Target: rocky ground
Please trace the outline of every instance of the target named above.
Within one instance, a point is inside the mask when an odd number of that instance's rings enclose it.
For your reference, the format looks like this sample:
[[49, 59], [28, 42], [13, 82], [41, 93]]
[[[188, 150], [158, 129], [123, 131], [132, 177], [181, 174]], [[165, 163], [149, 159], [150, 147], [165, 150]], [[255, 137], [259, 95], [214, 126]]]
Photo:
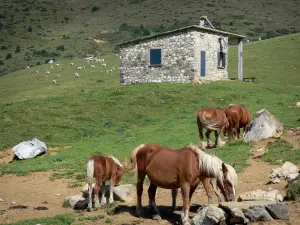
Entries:
[[[78, 212], [71, 209], [62, 207], [63, 201], [65, 197], [72, 195], [80, 194], [82, 187], [72, 188], [68, 188], [69, 179], [61, 179], [50, 181], [49, 177], [53, 174], [52, 170], [47, 172], [32, 173], [24, 177], [19, 177], [15, 175], [7, 175], [0, 177], [0, 223], [5, 224], [16, 221], [35, 218], [52, 216], [64, 213], [73, 213], [77, 215], [85, 215], [92, 216], [103, 215], [104, 219], [99, 219], [103, 222], [109, 218], [112, 224], [122, 225], [131, 224], [180, 224], [180, 216], [182, 203], [181, 196], [178, 194], [178, 207], [174, 214], [169, 211], [171, 207], [171, 190], [158, 189], [157, 204], [162, 215], [163, 220], [158, 222], [145, 218], [139, 219], [134, 216], [135, 208], [135, 199], [130, 204], [120, 203], [114, 215], [107, 215], [105, 209], [91, 212]], [[249, 158], [249, 167], [239, 174], [238, 179], [238, 186], [237, 193], [238, 195], [244, 192], [257, 189], [268, 190], [275, 189], [279, 190], [281, 194], [285, 195], [285, 189], [286, 181], [279, 184], [268, 184], [268, 175], [272, 168], [277, 168], [278, 166], [269, 165], [261, 160], [259, 157]], [[281, 224], [300, 224], [300, 203], [292, 202], [286, 202], [289, 212], [290, 221], [283, 221], [261, 222], [256, 224], [274, 225]], [[192, 198], [191, 216], [194, 216], [200, 204], [207, 203], [207, 198], [201, 184]], [[252, 151], [258, 156], [263, 153], [263, 148], [267, 143], [266, 141], [258, 144]], [[288, 141], [292, 140], [299, 141], [296, 128], [294, 135], [298, 137], [294, 137], [290, 134], [285, 132], [284, 136]], [[147, 206], [147, 185], [145, 185], [143, 196], [143, 204]], [[8, 209], [10, 206], [23, 205], [29, 207], [22, 209]], [[95, 222], [89, 220], [79, 221], [84, 224], [94, 224]], [[47, 210], [37, 210], [36, 207], [47, 207]], [[293, 145], [298, 144], [291, 141]], [[212, 199], [216, 203], [217, 199]], [[2, 163], [5, 161], [2, 157]]]

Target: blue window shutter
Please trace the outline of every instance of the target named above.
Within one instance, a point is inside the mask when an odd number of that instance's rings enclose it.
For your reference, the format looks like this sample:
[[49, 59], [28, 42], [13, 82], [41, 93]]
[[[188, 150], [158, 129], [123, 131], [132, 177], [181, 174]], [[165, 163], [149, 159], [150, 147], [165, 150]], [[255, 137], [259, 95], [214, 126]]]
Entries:
[[226, 62], [226, 54], [224, 52], [223, 54], [222, 67], [225, 68]]
[[201, 69], [200, 73], [202, 77], [205, 77], [206, 75], [206, 53], [205, 51], [201, 51], [201, 55], [200, 57], [201, 63], [200, 67]]
[[221, 52], [217, 52], [217, 65], [220, 66], [220, 62], [221, 58], [220, 56]]
[[161, 65], [161, 49], [150, 49], [150, 65]]

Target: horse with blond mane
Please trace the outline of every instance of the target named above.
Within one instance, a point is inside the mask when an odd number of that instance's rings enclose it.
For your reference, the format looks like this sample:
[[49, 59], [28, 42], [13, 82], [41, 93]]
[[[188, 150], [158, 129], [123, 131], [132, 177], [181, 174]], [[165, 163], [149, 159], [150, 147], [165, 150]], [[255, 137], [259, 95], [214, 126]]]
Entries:
[[161, 217], [155, 202], [156, 189], [159, 187], [167, 189], [176, 189], [181, 188], [183, 201], [183, 212], [181, 215], [182, 224], [189, 225], [189, 211], [191, 198], [200, 181], [204, 177], [208, 177], [215, 178], [224, 192], [227, 199], [235, 199], [235, 191], [234, 182], [229, 175], [227, 166], [223, 163], [221, 163], [221, 169], [218, 165], [220, 160], [216, 157], [205, 153], [195, 146], [191, 146], [184, 147], [178, 150], [174, 150], [157, 144], [142, 144], [135, 148], [131, 153], [131, 168], [126, 169], [130, 172], [137, 172], [137, 198], [136, 215], [140, 218], [142, 211], [142, 203], [143, 183], [146, 175], [151, 182], [148, 191], [149, 203], [153, 212], [153, 219], [161, 219]]
[[225, 113], [220, 107], [215, 107], [217, 108], [203, 108], [198, 112], [197, 117], [197, 122], [200, 140], [201, 144], [201, 148], [204, 149], [205, 147], [203, 141], [203, 129], [207, 130], [205, 134], [207, 139], [207, 147], [211, 148], [212, 146], [210, 139], [210, 136], [211, 132], [215, 132], [215, 146], [218, 146], [217, 147], [221, 145], [221, 141], [220, 136], [221, 132], [224, 131], [228, 132], [229, 141], [230, 141], [231, 135], [231, 131], [229, 122]]
[[[101, 204], [102, 205], [106, 204], [105, 191], [105, 184], [107, 180], [110, 180], [110, 190], [109, 203], [113, 203], [114, 199], [113, 198], [114, 185], [119, 184], [123, 173], [123, 166], [116, 157], [110, 156], [94, 155], [88, 159], [86, 173], [88, 185], [89, 201], [87, 210], [90, 211], [92, 210], [92, 184], [96, 178], [96, 183], [94, 188], [95, 200], [95, 209], [99, 208]], [[101, 202], [99, 202], [99, 191], [102, 186], [101, 197]]]

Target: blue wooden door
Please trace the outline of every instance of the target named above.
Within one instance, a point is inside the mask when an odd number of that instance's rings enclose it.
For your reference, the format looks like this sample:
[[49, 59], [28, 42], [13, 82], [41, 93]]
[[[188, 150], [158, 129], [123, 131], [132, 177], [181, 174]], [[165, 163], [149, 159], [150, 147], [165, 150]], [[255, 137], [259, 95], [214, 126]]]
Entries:
[[202, 77], [205, 77], [206, 75], [206, 53], [205, 51], [201, 51], [200, 60], [200, 69], [201, 73], [200, 71]]

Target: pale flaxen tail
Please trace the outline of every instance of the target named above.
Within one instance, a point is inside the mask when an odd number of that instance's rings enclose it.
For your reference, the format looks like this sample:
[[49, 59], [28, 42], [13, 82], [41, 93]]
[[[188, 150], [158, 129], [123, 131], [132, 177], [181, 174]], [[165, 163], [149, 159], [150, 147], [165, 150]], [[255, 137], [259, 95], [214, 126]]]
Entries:
[[134, 149], [131, 153], [130, 160], [131, 158], [131, 166], [128, 168], [126, 168], [126, 172], [131, 173], [136, 173], [137, 171], [137, 163], [136, 156], [138, 151], [146, 145], [144, 144], [142, 144], [140, 145]]
[[88, 184], [90, 184], [94, 183], [94, 160], [89, 160], [87, 164], [86, 176]]

